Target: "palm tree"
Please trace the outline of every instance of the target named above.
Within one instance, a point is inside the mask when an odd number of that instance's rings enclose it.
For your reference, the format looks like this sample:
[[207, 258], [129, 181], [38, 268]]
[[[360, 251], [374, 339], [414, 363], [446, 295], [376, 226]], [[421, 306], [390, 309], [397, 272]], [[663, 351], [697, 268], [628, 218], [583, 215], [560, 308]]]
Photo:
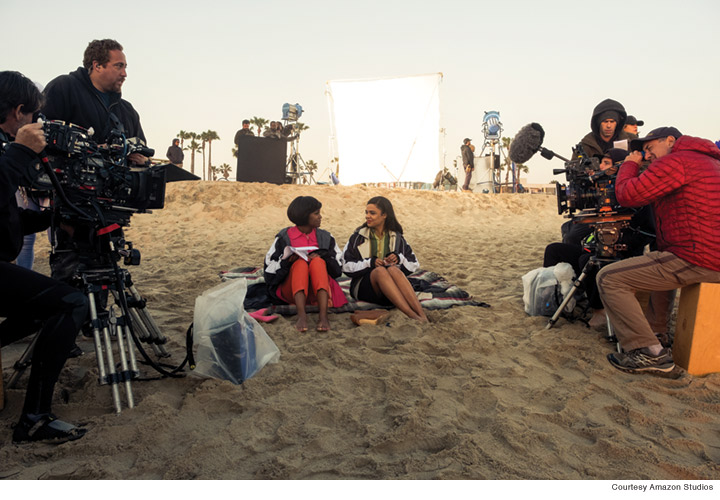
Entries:
[[[506, 154], [504, 161], [504, 166], [506, 169], [505, 186], [507, 186], [509, 181], [509, 176], [512, 166], [512, 162], [510, 158]], [[502, 148], [504, 148], [505, 152], [509, 152], [511, 142], [515, 138], [502, 137]]]
[[189, 139], [191, 138], [190, 133], [183, 130], [180, 130], [177, 136], [180, 140], [180, 145], [181, 149], [184, 149], [184, 141], [185, 139]]
[[309, 172], [314, 173], [316, 172], [318, 168], [318, 164], [314, 161], [310, 160], [306, 162], [306, 168]]
[[223, 164], [218, 167], [217, 167], [223, 177], [227, 179], [229, 176], [231, 168], [229, 164], [225, 163], [223, 163]]
[[231, 150], [233, 157], [237, 158], [238, 153], [238, 149], [235, 145]]
[[213, 181], [217, 180], [217, 175], [219, 172], [220, 168], [216, 166], [209, 166], [210, 173], [212, 174], [212, 179]]
[[301, 132], [310, 128], [310, 127], [303, 123], [299, 122], [297, 122], [295, 127], [297, 132]]
[[202, 149], [202, 145], [195, 140], [200, 138], [199, 135], [191, 131], [188, 138], [192, 140], [191, 141], [186, 149], [191, 151], [191, 173], [194, 174], [195, 158], [195, 152], [200, 149]]
[[[507, 155], [505, 158], [504, 164], [507, 170], [506, 171], [505, 185], [507, 186], [509, 181], [509, 176], [512, 166], [512, 161]], [[529, 167], [523, 164], [515, 164], [515, 167], [517, 176], [516, 181], [520, 182], [519, 181], [519, 173], [529, 173]], [[511, 143], [515, 139], [513, 138], [502, 137], [502, 141], [503, 145], [502, 146], [506, 152], [509, 152]]]
[[[203, 180], [207, 180], [205, 175], [206, 171], [205, 166], [206, 165], [205, 160], [205, 154], [207, 139], [207, 132], [201, 132], [198, 136], [201, 142], [202, 160], [202, 176]], [[208, 179], [209, 177], [209, 168], [208, 170]]]
[[517, 180], [519, 184], [520, 175], [521, 173], [525, 173], [525, 174], [529, 173], [529, 167], [523, 164], [516, 164]]
[[258, 127], [258, 137], [261, 137], [261, 130], [263, 126], [269, 123], [269, 120], [259, 117], [254, 117], [250, 120], [250, 123]]
[[207, 131], [203, 133], [207, 142], [208, 146], [208, 166], [212, 165], [211, 156], [211, 147], [212, 141], [217, 140], [221, 140], [216, 131], [211, 130], [207, 130]]

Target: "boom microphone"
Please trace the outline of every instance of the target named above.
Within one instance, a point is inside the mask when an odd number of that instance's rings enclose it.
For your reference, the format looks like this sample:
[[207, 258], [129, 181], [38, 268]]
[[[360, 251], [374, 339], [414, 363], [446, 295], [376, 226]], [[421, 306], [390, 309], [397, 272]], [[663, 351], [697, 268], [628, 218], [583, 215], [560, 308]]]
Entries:
[[539, 151], [543, 157], [549, 160], [555, 157], [567, 162], [568, 160], [550, 150], [546, 149], [542, 145], [545, 133], [541, 125], [537, 123], [531, 123], [521, 128], [512, 141], [510, 145], [509, 152], [510, 159], [517, 164], [522, 164], [529, 160], [535, 153]]
[[537, 123], [530, 123], [519, 130], [510, 145], [509, 154], [511, 160], [517, 164], [522, 164], [526, 162], [541, 148], [545, 133], [541, 125]]

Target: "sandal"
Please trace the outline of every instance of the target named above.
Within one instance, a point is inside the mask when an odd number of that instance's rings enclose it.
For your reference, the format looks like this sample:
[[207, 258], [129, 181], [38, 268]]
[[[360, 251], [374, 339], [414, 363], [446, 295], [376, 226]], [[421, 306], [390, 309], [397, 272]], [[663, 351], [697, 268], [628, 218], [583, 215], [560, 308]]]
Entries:
[[251, 317], [260, 322], [268, 323], [278, 319], [279, 315], [265, 315], [268, 309], [269, 308], [264, 308], [259, 310], [248, 313]]
[[15, 427], [13, 434], [13, 443], [34, 442], [45, 442], [55, 444], [60, 444], [79, 439], [85, 435], [87, 429], [77, 427], [64, 421], [59, 420], [51, 413], [43, 414], [29, 414], [23, 415], [18, 423]]
[[377, 325], [382, 323], [390, 316], [390, 311], [386, 310], [369, 310], [365, 311], [358, 311], [352, 314], [351, 315], [351, 319], [357, 326], [364, 325]]

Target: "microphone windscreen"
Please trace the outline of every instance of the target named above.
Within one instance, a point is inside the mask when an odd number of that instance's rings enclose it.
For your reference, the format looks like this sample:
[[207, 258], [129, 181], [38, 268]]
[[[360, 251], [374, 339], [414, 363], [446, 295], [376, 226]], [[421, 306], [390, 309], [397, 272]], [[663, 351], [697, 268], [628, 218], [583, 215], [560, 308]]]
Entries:
[[540, 124], [536, 123], [531, 123], [521, 128], [517, 133], [510, 145], [509, 154], [511, 160], [517, 164], [521, 164], [527, 161], [541, 148], [544, 137], [544, 131]]

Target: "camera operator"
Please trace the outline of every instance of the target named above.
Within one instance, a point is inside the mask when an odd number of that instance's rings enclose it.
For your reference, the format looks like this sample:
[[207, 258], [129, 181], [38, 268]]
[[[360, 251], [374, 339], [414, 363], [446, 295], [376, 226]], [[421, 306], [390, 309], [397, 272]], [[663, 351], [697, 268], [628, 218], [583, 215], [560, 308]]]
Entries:
[[[91, 41], [84, 52], [83, 66], [66, 75], [62, 75], [50, 81], [45, 89], [45, 104], [41, 112], [49, 119], [66, 121], [87, 129], [92, 127], [94, 131], [93, 140], [99, 144], [105, 143], [113, 129], [121, 129], [126, 138], [138, 138], [145, 142], [145, 136], [141, 126], [138, 113], [128, 101], [122, 99], [121, 88], [127, 76], [127, 64], [122, 45], [114, 40], [105, 39]], [[148, 163], [148, 158], [138, 153], [133, 153], [127, 159], [139, 165]]]
[[[121, 89], [127, 75], [127, 64], [122, 45], [111, 39], [90, 41], [83, 55], [83, 66], [66, 75], [62, 75], [49, 82], [44, 91], [45, 101], [42, 111], [48, 120], [62, 120], [87, 129], [94, 128], [92, 140], [99, 144], [107, 143], [114, 131], [121, 131], [126, 138], [136, 137], [145, 142], [145, 136], [140, 123], [139, 115], [130, 103], [122, 98]], [[77, 248], [91, 246], [95, 233], [91, 227], [71, 226], [65, 221], [54, 221], [56, 243], [50, 258], [53, 277], [67, 282], [79, 267]], [[148, 158], [136, 152], [127, 156], [129, 162], [141, 165], [148, 163]]]
[[[605, 99], [594, 108], [591, 120], [591, 131], [582, 138], [580, 144], [588, 157], [595, 157], [602, 161], [603, 157], [607, 154], [610, 149], [614, 149], [614, 141], [631, 140], [632, 136], [623, 130], [627, 117], [624, 105], [612, 99]], [[566, 221], [561, 227], [561, 232], [563, 243], [578, 244], [586, 237], [589, 232]]]
[[[618, 202], [624, 206], [633, 207], [651, 204], [654, 210], [658, 250], [608, 265], [598, 273], [597, 283], [602, 301], [624, 352], [608, 354], [608, 360], [615, 368], [627, 372], [674, 376], [674, 364], [670, 350], [661, 345], [654, 332], [666, 327], [669, 308], [650, 309], [646, 318], [634, 294], [639, 290], [655, 292], [671, 291], [687, 285], [703, 282], [720, 282], [720, 156], [720, 150], [711, 141], [683, 135], [674, 127], [662, 127], [652, 131], [644, 138], [631, 141], [632, 152], [621, 167], [616, 180], [616, 194]], [[639, 173], [642, 155], [642, 150], [650, 164], [644, 172]]]
[[[584, 239], [592, 233], [592, 229], [589, 225], [583, 224], [576, 224], [571, 219], [561, 226], [562, 243], [575, 246], [576, 248], [580, 248]], [[617, 165], [625, 159], [628, 154], [626, 150], [616, 148], [612, 148], [604, 153], [599, 165], [600, 172], [609, 171], [617, 164]], [[588, 172], [591, 175], [596, 172]]]
[[[545, 248], [543, 267], [550, 267], [562, 262], [570, 263], [578, 278], [594, 252], [592, 247], [598, 242], [593, 241], [594, 225], [577, 223], [572, 220], [568, 222], [570, 229], [561, 243], [552, 243]], [[627, 250], [621, 253], [623, 257], [641, 255], [645, 246], [653, 242], [653, 238], [647, 235], [654, 234], [654, 228], [652, 212], [649, 206], [644, 206], [634, 212], [628, 228], [623, 231], [619, 244], [626, 245]], [[587, 275], [583, 282], [589, 306], [592, 310], [592, 316], [587, 324], [591, 327], [603, 327], [606, 323], [604, 309], [598, 293], [595, 280], [598, 268], [594, 267], [586, 271]], [[610, 176], [614, 175], [619, 165], [628, 155], [627, 151], [616, 148], [612, 148], [606, 152], [599, 166], [600, 170]]]
[[33, 351], [30, 376], [21, 416], [13, 432], [13, 442], [40, 441], [63, 442], [80, 438], [87, 431], [59, 420], [50, 412], [54, 388], [80, 327], [88, 313], [88, 300], [79, 290], [35, 272], [10, 263], [19, 253], [23, 240], [23, 235], [42, 230], [50, 225], [49, 214], [22, 210], [17, 206], [15, 194], [22, 179], [26, 178], [40, 160], [38, 154], [44, 149], [46, 142], [41, 123], [31, 123], [33, 113], [39, 109], [43, 98], [33, 82], [16, 71], [0, 71], [0, 140], [5, 142], [14, 137], [15, 141], [9, 144], [0, 158], [0, 281], [0, 315], [6, 318], [0, 325], [0, 345], [6, 345], [35, 331], [35, 321], [43, 323]]
[[605, 99], [594, 108], [591, 120], [591, 132], [581, 139], [581, 144], [586, 154], [591, 157], [601, 158], [605, 152], [614, 147], [614, 141], [628, 140], [631, 139], [630, 135], [623, 130], [627, 117], [624, 106], [620, 103], [611, 99]]

